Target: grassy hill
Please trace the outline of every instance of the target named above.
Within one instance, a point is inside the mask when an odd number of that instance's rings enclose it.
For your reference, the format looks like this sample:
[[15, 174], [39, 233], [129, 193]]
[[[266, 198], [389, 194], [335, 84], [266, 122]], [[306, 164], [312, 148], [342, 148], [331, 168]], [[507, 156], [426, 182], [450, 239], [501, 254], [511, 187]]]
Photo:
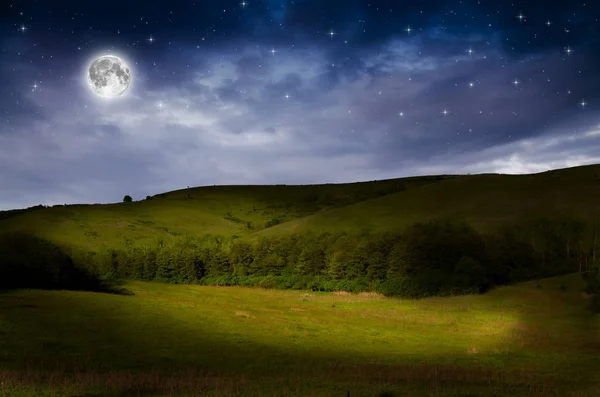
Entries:
[[359, 183], [298, 186], [217, 186], [186, 189], [156, 195], [150, 200], [125, 203], [98, 205], [73, 205], [31, 210], [0, 213], [0, 230], [24, 230], [57, 243], [73, 244], [94, 250], [103, 245], [110, 246], [121, 242], [125, 239], [142, 240], [159, 236], [198, 235], [211, 234], [252, 238], [308, 231], [374, 231], [401, 230], [416, 222], [438, 217], [462, 217], [480, 231], [492, 231], [500, 226], [530, 219], [567, 217], [585, 220], [600, 219], [600, 164], [558, 170], [529, 175], [501, 175], [495, 174], [418, 177]]
[[363, 230], [382, 231], [403, 229], [417, 222], [442, 217], [458, 217], [466, 220], [482, 233], [492, 231], [501, 226], [542, 218], [557, 219], [565, 217], [583, 220], [600, 219], [600, 166], [594, 165], [564, 169], [529, 175], [506, 175], [490, 174], [466, 176], [444, 180], [439, 182], [365, 201], [298, 219], [258, 232], [259, 235], [273, 235], [310, 230], [317, 231], [341, 231], [354, 232]]
[[130, 203], [56, 206], [49, 208], [0, 212], [0, 230], [20, 230], [30, 232], [54, 242], [79, 245], [94, 249], [102, 245], [113, 245], [122, 241], [126, 237], [137, 241], [158, 236], [175, 236], [185, 234], [203, 235], [207, 233], [226, 236], [236, 235], [241, 236], [249, 235], [265, 228], [270, 223], [285, 222], [317, 213], [386, 195], [395, 192], [414, 189], [427, 184], [436, 183], [453, 176], [427, 176], [358, 183], [293, 186], [282, 185], [268, 186], [217, 186], [186, 189], [155, 195], [152, 199]]
[[586, 311], [580, 275], [572, 275], [539, 281], [498, 288], [485, 295], [415, 300], [397, 300], [373, 294], [313, 293], [309, 292], [131, 282], [123, 286], [132, 294], [122, 295], [69, 291], [20, 290], [0, 293], [0, 396], [162, 396], [171, 395], [204, 396], [348, 396], [380, 396], [385, 389], [387, 396], [600, 396], [600, 316]]

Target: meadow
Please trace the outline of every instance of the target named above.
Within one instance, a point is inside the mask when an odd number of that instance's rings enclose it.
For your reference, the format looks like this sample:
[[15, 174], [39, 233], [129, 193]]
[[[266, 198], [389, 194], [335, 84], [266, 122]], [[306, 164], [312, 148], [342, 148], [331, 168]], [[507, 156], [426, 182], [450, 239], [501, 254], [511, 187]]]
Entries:
[[376, 294], [321, 293], [236, 287], [216, 287], [129, 282], [121, 287], [128, 293], [115, 294], [69, 291], [20, 290], [4, 292], [0, 296], [0, 396], [412, 396], [600, 396], [600, 316], [588, 312], [580, 274], [575, 274], [497, 288], [487, 294], [413, 300], [386, 298]]

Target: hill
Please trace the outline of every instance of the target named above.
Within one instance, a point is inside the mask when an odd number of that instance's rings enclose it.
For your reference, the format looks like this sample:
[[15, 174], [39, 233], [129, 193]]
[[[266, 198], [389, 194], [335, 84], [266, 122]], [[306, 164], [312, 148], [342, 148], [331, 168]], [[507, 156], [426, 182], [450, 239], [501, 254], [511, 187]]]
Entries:
[[301, 233], [309, 230], [319, 232], [356, 232], [364, 230], [377, 231], [402, 230], [414, 223], [436, 218], [453, 217], [462, 218], [481, 232], [492, 232], [503, 226], [541, 219], [576, 219], [586, 221], [600, 218], [600, 165], [593, 165], [550, 171], [538, 174], [514, 175], [482, 174], [449, 179], [435, 183], [334, 209], [298, 219], [258, 232], [257, 235], [270, 236], [295, 232]]
[[298, 218], [405, 190], [411, 190], [427, 184], [436, 183], [453, 176], [444, 175], [406, 178], [358, 183], [293, 186], [282, 185], [268, 186], [215, 186], [187, 189], [158, 194], [147, 200], [126, 203], [95, 205], [78, 205], [56, 206], [50, 208], [34, 207], [29, 210], [17, 210], [0, 212], [0, 230], [25, 231], [56, 243], [80, 246], [95, 250], [103, 245], [114, 246], [122, 243], [124, 239], [141, 240], [162, 236], [197, 235], [211, 234], [226, 236], [246, 236], [278, 223], [284, 223]]
[[439, 217], [458, 217], [466, 220], [480, 231], [492, 231], [502, 226], [529, 219], [544, 218], [552, 219], [565, 218], [588, 220], [600, 218], [600, 165], [590, 165], [527, 175], [500, 175], [496, 174], [427, 176], [358, 183], [293, 186], [217, 186], [186, 189], [155, 195], [152, 199], [130, 203], [95, 205], [73, 205], [0, 212], [0, 230], [22, 230], [58, 243], [81, 246], [94, 250], [103, 245], [112, 246], [119, 244], [125, 239], [142, 240], [159, 236], [198, 235], [210, 234], [251, 238], [309, 231], [327, 231], [338, 232], [402, 230], [413, 223]]

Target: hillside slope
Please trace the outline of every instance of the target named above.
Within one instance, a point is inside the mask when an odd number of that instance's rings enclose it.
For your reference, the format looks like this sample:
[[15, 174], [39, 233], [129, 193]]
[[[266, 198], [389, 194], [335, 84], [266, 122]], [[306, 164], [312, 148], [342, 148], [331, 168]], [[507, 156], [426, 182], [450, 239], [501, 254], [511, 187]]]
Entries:
[[492, 231], [500, 226], [525, 221], [529, 219], [570, 217], [585, 220], [600, 219], [600, 164], [564, 169], [529, 175], [508, 175], [488, 174], [461, 176], [428, 176], [359, 183], [297, 186], [217, 186], [186, 189], [155, 195], [153, 199], [129, 203], [97, 205], [71, 205], [0, 214], [0, 230], [24, 230], [55, 242], [86, 247], [93, 250], [101, 246], [118, 244], [126, 238], [135, 240], [191, 234], [196, 235], [211, 234], [252, 238], [297, 232], [343, 231], [347, 232], [400, 230], [414, 223], [438, 217], [462, 217], [480, 231]]
[[416, 222], [441, 217], [458, 217], [466, 220], [481, 232], [494, 231], [501, 226], [541, 218], [554, 219], [571, 218], [589, 221], [600, 218], [600, 165], [591, 165], [527, 175], [511, 175], [483, 174], [450, 179], [331, 210], [291, 221], [256, 233], [255, 237], [306, 231], [323, 232], [357, 232], [363, 230], [379, 231], [400, 230]]
[[22, 230], [56, 242], [84, 246], [94, 249], [102, 245], [112, 245], [127, 239], [141, 240], [162, 236], [166, 237], [187, 234], [203, 235], [207, 233], [226, 236], [236, 235], [243, 236], [277, 223], [288, 221], [331, 209], [440, 181], [451, 176], [417, 177], [358, 183], [294, 186], [279, 185], [271, 186], [219, 186], [203, 187], [174, 191], [157, 195], [150, 200], [127, 203], [96, 205], [73, 205], [0, 212], [0, 230]]

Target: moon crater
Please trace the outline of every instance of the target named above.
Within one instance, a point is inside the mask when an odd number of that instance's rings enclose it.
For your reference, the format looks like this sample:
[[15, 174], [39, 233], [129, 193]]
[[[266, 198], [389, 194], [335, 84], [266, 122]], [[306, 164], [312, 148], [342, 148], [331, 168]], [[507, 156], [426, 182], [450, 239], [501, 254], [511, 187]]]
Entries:
[[93, 61], [89, 67], [88, 72], [88, 83], [91, 90], [101, 97], [108, 98], [112, 98], [120, 96], [129, 88], [131, 76], [130, 70], [124, 61], [116, 56], [109, 55], [102, 56]]

